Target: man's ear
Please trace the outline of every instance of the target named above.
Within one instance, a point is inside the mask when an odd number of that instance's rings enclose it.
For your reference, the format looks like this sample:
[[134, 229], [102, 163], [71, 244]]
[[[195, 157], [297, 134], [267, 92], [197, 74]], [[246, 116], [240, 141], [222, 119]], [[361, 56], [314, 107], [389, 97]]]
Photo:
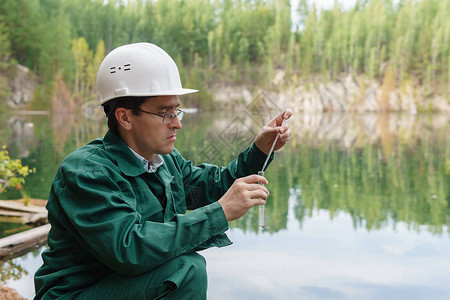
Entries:
[[120, 107], [115, 110], [115, 116], [118, 122], [119, 126], [123, 128], [125, 130], [131, 130], [132, 126], [131, 122], [130, 121], [129, 114], [132, 112], [122, 107]]

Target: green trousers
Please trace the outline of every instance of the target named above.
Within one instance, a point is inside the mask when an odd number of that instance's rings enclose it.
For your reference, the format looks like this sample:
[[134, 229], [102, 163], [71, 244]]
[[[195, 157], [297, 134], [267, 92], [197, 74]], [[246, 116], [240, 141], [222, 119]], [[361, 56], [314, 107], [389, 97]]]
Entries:
[[207, 284], [206, 263], [204, 258], [196, 252], [178, 257], [159, 267], [149, 272], [136, 276], [125, 276], [117, 273], [103, 279], [94, 285], [81, 291], [74, 299], [131, 299], [135, 300], [142, 299], [206, 299]]

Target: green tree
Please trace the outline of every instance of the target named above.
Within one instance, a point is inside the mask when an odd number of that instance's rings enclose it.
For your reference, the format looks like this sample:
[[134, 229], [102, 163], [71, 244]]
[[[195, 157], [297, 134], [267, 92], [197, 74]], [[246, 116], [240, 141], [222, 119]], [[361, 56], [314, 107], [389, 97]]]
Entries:
[[88, 78], [88, 86], [89, 88], [88, 93], [92, 95], [96, 93], [96, 82], [97, 72], [103, 59], [105, 56], [105, 46], [103, 40], [100, 40], [98, 44], [97, 45], [93, 59], [91, 64], [89, 64], [87, 68]]
[[75, 78], [73, 94], [77, 97], [83, 96], [87, 94], [88, 86], [89, 82], [88, 67], [90, 65], [93, 58], [93, 54], [88, 45], [85, 39], [82, 36], [81, 38], [75, 39], [72, 43], [72, 50], [74, 58], [75, 66]]
[[20, 63], [32, 69], [35, 65], [40, 53], [39, 46], [42, 41], [42, 24], [45, 24], [40, 7], [39, 0], [2, 0], [0, 3], [0, 16], [7, 28], [10, 41], [10, 46], [15, 59]]
[[[68, 86], [82, 96], [93, 92], [93, 73], [98, 62], [93, 61], [94, 50], [99, 59], [96, 48], [102, 40], [105, 54], [121, 44], [146, 41], [159, 45], [177, 60], [181, 70], [195, 68], [195, 82], [202, 82], [200, 86], [207, 86], [217, 81], [237, 82], [270, 83], [275, 69], [281, 68], [294, 78], [300, 76], [304, 78], [320, 74], [333, 78], [342, 73], [362, 74], [381, 80], [386, 64], [392, 65], [395, 80], [400, 83], [414, 78], [427, 87], [430, 92], [438, 88], [446, 94], [450, 85], [450, 0], [405, 0], [398, 2], [390, 0], [358, 0], [353, 8], [344, 8], [338, 0], [331, 9], [317, 9], [312, 1], [301, 0], [297, 9], [299, 20], [297, 24], [291, 24], [291, 0], [250, 1], [232, 0], [217, 1], [199, 0], [135, 1], [112, 0], [4, 0], [0, 3], [0, 51], [11, 54], [10, 58], [32, 69], [42, 80], [44, 87], [49, 87], [55, 75], [61, 73]], [[84, 38], [85, 45], [78, 44], [74, 49], [72, 42], [78, 43]], [[3, 57], [4, 66], [11, 63]], [[7, 85], [4, 77], [1, 85]]]
[[[2, 23], [0, 18], [0, 101], [8, 98], [11, 92], [6, 75], [7, 71], [10, 66], [11, 53], [10, 49], [9, 36], [4, 24]], [[0, 105], [0, 111], [4, 111], [4, 105]]]
[[20, 159], [11, 159], [5, 145], [0, 151], [0, 194], [8, 188], [12, 187], [20, 190], [25, 182], [24, 178], [34, 171], [30, 170], [27, 166], [23, 166]]
[[61, 13], [62, 14], [49, 15], [49, 20], [45, 25], [45, 29], [42, 35], [42, 43], [39, 45], [40, 49], [40, 56], [38, 62], [38, 73], [46, 79], [51, 81], [57, 73], [62, 73], [66, 81], [69, 82], [73, 80], [71, 64], [72, 66], [73, 55], [70, 50], [71, 46], [71, 42], [70, 25], [65, 14]]

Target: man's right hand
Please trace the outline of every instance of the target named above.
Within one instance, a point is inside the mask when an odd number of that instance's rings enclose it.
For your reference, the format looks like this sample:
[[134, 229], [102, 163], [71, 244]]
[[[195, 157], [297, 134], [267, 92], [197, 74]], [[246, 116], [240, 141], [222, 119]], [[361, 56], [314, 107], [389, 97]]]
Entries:
[[248, 212], [249, 209], [254, 206], [265, 204], [267, 198], [269, 194], [268, 190], [264, 185], [269, 184], [265, 177], [258, 175], [250, 175], [235, 180], [233, 184], [225, 194], [218, 201], [221, 205], [228, 221], [232, 221], [238, 219]]

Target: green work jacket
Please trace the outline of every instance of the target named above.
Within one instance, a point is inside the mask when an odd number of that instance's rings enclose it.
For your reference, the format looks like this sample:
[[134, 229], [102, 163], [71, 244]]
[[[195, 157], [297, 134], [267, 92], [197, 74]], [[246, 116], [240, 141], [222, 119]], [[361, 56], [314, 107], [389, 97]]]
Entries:
[[[232, 243], [224, 233], [228, 228], [228, 224], [221, 206], [217, 201], [227, 190], [237, 178], [257, 173], [263, 164], [266, 157], [253, 143], [233, 161], [221, 168], [208, 164], [193, 166], [192, 162], [186, 161], [176, 149], [170, 154], [162, 155], [164, 163], [152, 177], [144, 168], [122, 139], [111, 130], [104, 137], [97, 139], [71, 153], [62, 163], [53, 182], [47, 206], [49, 221], [52, 225], [48, 237], [48, 247], [42, 255], [44, 263], [35, 274], [36, 299], [51, 299], [73, 295], [114, 272], [131, 276], [147, 272], [181, 255], [214, 246], [221, 247]], [[152, 191], [156, 185], [165, 195], [165, 210]]]

